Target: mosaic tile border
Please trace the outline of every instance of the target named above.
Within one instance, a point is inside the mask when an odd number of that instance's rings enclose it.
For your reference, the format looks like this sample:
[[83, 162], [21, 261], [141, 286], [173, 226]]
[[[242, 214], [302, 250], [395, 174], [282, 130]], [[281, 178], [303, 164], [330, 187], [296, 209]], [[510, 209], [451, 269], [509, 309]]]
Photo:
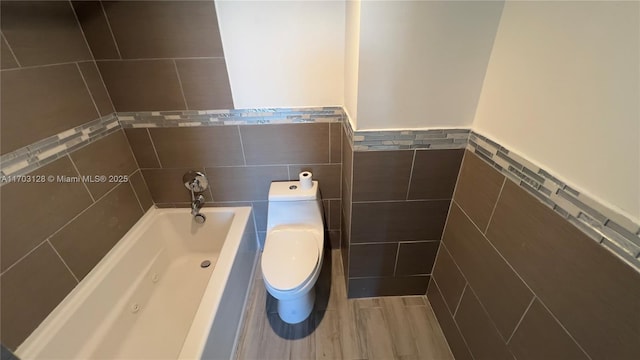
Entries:
[[640, 225], [608, 208], [586, 195], [572, 188], [552, 174], [488, 138], [475, 132], [470, 133], [467, 149], [472, 152], [533, 195], [544, 204], [555, 211], [591, 238], [616, 254], [640, 271]]
[[462, 149], [466, 148], [471, 129], [458, 129], [454, 128], [444, 129], [416, 130], [378, 131], [354, 131], [345, 113], [345, 127], [354, 151], [382, 151], [386, 150], [437, 149]]
[[276, 108], [254, 109], [187, 111], [139, 112], [118, 112], [117, 116], [123, 128], [141, 127], [145, 128], [154, 127], [184, 127], [238, 125], [248, 125], [325, 122], [343, 122], [343, 111], [341, 107], [317, 107], [315, 108]]
[[[115, 114], [111, 114], [39, 141], [7, 154], [0, 156], [0, 176], [4, 177], [19, 176], [25, 175], [68, 154], [117, 131], [122, 129]], [[0, 186], [4, 185], [7, 181], [1, 181]]]

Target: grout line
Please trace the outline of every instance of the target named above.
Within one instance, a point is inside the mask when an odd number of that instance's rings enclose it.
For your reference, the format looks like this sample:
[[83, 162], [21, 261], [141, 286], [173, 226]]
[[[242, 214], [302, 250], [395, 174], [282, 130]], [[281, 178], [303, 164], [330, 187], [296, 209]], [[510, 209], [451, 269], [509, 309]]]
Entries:
[[175, 59], [171, 59], [171, 60], [173, 63], [176, 74], [181, 92], [183, 101], [184, 101], [185, 107], [186, 110], [190, 110], [189, 109], [184, 91], [182, 83], [179, 72], [177, 67], [177, 63]]
[[150, 141], [160, 168], [164, 168], [163, 167], [156, 149], [156, 147], [153, 140], [151, 134], [150, 136], [150, 132], [149, 128], [146, 128], [146, 130], [148, 137]]
[[245, 153], [244, 146], [240, 129], [239, 130], [239, 125], [236, 125], [236, 126], [238, 133], [241, 147], [243, 158], [244, 166], [247, 166], [246, 158]]
[[516, 325], [508, 339], [506, 339], [506, 344], [508, 345], [510, 341], [513, 337], [515, 333], [524, 319], [524, 318], [533, 304], [536, 299], [535, 293], [530, 302], [523, 313]]
[[470, 287], [469, 283], [467, 282], [464, 287], [457, 304], [452, 315], [454, 317], [456, 315], [462, 301], [462, 299], [466, 291], [467, 287]]
[[68, 4], [72, 13], [73, 13], [74, 17], [74, 18], [82, 36], [84, 41], [84, 43], [91, 57], [90, 61], [95, 61], [95, 57], [86, 37], [76, 12], [72, 4], [71, 0], [67, 0]]
[[448, 198], [444, 199], [414, 199], [406, 200], [402, 199], [394, 200], [365, 200], [353, 201], [353, 203], [361, 204], [372, 203], [396, 203], [417, 202], [426, 202], [447, 201], [451, 201], [451, 198]]
[[396, 275], [397, 267], [399, 256], [400, 244], [398, 243], [396, 247], [396, 257], [394, 267], [393, 276], [395, 277]]
[[409, 180], [408, 182], [406, 195], [405, 200], [407, 201], [409, 200], [409, 196], [412, 178], [413, 173], [415, 164], [416, 152], [416, 150], [413, 150], [412, 164], [411, 167]]
[[[97, 59], [97, 61], [109, 62], [124, 61], [146, 61], [169, 60], [224, 60], [226, 57], [201, 57], [195, 57], [168, 57], [162, 58], [164, 57], [148, 58], [131, 58], [109, 59]], [[116, 43], [117, 50], [118, 48]]]
[[[212, 187], [210, 184], [208, 175], [205, 167], [202, 168], [202, 173], [204, 174], [206, 179], [207, 179], [208, 183], [209, 184], [205, 190], [207, 190], [209, 193], [211, 197], [211, 202], [215, 204], [215, 200], [213, 196]], [[188, 202], [188, 203], [192, 205], [192, 202]], [[205, 198], [205, 203], [207, 202]], [[189, 192], [190, 194], [190, 190], [188, 190]]]
[[482, 233], [486, 235], [487, 232], [490, 224], [491, 224], [492, 218], [494, 214], [501, 196], [503, 190], [506, 182], [506, 176], [504, 176], [503, 182], [498, 195], [497, 197], [491, 213], [486, 227], [484, 232]]
[[85, 78], [83, 73], [79, 66], [78, 62], [75, 63], [77, 69], [80, 74], [82, 80], [89, 95], [95, 110], [98, 116], [99, 119], [101, 115], [92, 93]]
[[[442, 294], [442, 292], [435, 279], [433, 279], [436, 287], [438, 291], [438, 293], [442, 299], [449, 314], [450, 315], [458, 333], [462, 339], [466, 347], [467, 352], [469, 353], [471, 357], [475, 360], [475, 358], [470, 348], [464, 335], [460, 329], [458, 324], [453, 315], [451, 315], [450, 310], [447, 305]], [[448, 342], [447, 345], [449, 345]], [[467, 285], [470, 287], [468, 284]], [[435, 315], [435, 310], [434, 313]], [[436, 317], [437, 319], [437, 314]]]
[[332, 136], [331, 127], [331, 123], [326, 123], [329, 125], [327, 125], [329, 130], [328, 133], [328, 139], [329, 137], [328, 144], [328, 162], [331, 163], [332, 161], [332, 150], [331, 134]]
[[[145, 212], [145, 211], [143, 207], [136, 191], [131, 181], [131, 175], [128, 182], [136, 198], [140, 208], [142, 211], [143, 216]], [[135, 170], [134, 173], [135, 175]], [[137, 169], [136, 171], [138, 171]]]
[[[96, 61], [94, 60], [93, 62], [96, 69], [100, 78], [101, 83], [105, 92], [113, 110], [113, 114], [117, 119], [117, 114], [115, 106], [111, 97], [111, 95], [107, 87], [101, 72], [98, 66]], [[121, 128], [122, 126], [118, 120], [118, 123]]]
[[[99, 3], [106, 22], [115, 47], [120, 60], [122, 60], [122, 56], [120, 51], [111, 26], [106, 11], [103, 5], [101, 0]], [[113, 59], [111, 60], [115, 60], [117, 59]]]
[[70, 268], [66, 262], [53, 245], [48, 238], [44, 241], [48, 243], [64, 265], [76, 281], [78, 283], [80, 282], [76, 275], [74, 273]]
[[126, 141], [128, 147], [130, 151], [130, 153], [134, 160], [137, 166], [137, 170], [141, 170], [142, 167], [141, 167], [135, 154], [132, 147], [128, 137], [126, 136], [126, 132], [125, 130], [121, 128], [122, 134], [124, 137]]
[[15, 61], [18, 66], [18, 68], [22, 68], [22, 67], [15, 54], [11, 46], [6, 38], [2, 32], [1, 36], [8, 48]]
[[[79, 177], [82, 179], [82, 176], [79, 171], [75, 163], [70, 155], [70, 154], [65, 155], [68, 157]], [[90, 197], [94, 204], [96, 201], [93, 195], [90, 191], [88, 187], [84, 181], [81, 181], [84, 187], [89, 194]]]
[[48, 238], [46, 238], [43, 240], [35, 246], [24, 255], [15, 261], [3, 271], [0, 274], [0, 276], [5, 274], [20, 262], [30, 255], [32, 253], [38, 248], [48, 241]]

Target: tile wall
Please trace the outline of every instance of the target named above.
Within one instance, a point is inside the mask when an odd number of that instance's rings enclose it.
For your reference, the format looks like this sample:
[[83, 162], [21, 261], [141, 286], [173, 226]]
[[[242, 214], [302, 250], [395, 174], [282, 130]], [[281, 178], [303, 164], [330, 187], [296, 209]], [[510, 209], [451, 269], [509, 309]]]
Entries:
[[[407, 149], [379, 150], [393, 146], [371, 136], [368, 145], [362, 145], [365, 136], [351, 134], [346, 122], [343, 149], [343, 235], [342, 250], [349, 297], [424, 294], [427, 288], [449, 209], [464, 150], [458, 148], [427, 150], [429, 144], [420, 142], [419, 149], [403, 140]], [[447, 135], [441, 132], [435, 136], [437, 142], [441, 142]], [[348, 138], [353, 138], [357, 147], [355, 152]], [[463, 131], [464, 135], [468, 137], [468, 131]], [[446, 145], [453, 146], [453, 140]]]
[[631, 359], [637, 357], [636, 345], [640, 336], [640, 273], [597, 242], [524, 188], [509, 179], [479, 156], [466, 151], [451, 209], [427, 294], [454, 354], [459, 359], [489, 358], [494, 359]]
[[206, 1], [73, 1], [73, 5], [89, 45], [113, 102], [116, 111], [152, 111], [198, 109], [233, 109], [233, 103], [217, 20], [214, 0]]

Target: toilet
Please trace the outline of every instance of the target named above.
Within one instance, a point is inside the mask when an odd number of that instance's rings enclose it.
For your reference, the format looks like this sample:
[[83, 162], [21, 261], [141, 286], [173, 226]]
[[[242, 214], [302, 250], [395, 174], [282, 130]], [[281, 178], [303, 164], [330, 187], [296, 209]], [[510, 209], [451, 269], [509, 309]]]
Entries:
[[277, 300], [278, 314], [284, 322], [292, 324], [302, 322], [311, 314], [315, 300], [315, 292], [314, 287], [322, 267], [324, 243], [323, 214], [317, 181], [313, 181], [310, 189], [303, 189], [299, 181], [272, 182], [269, 191], [267, 234], [261, 259], [261, 269], [266, 290]]

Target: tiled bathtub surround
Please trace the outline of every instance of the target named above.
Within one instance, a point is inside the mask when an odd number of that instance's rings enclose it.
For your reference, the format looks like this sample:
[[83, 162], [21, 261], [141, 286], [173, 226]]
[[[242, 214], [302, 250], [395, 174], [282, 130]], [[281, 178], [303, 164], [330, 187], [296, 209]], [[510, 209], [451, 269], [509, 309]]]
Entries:
[[466, 151], [442, 241], [427, 294], [454, 354], [457, 359], [487, 358], [494, 359], [632, 359], [637, 357], [636, 344], [640, 334], [640, 273], [593, 240], [520, 183], [508, 181], [505, 175], [476, 154]]

